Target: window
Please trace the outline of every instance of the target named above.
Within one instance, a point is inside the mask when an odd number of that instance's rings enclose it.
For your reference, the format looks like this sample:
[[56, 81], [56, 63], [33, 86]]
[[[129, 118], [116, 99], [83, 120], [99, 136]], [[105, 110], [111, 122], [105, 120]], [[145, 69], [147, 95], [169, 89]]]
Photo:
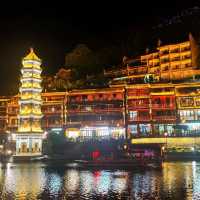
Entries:
[[130, 111], [129, 114], [130, 119], [136, 119], [137, 117], [137, 111]]
[[180, 99], [180, 105], [181, 107], [185, 107], [194, 106], [194, 102], [193, 98], [185, 97], [184, 97]]
[[128, 127], [128, 131], [133, 135], [137, 135], [137, 125], [129, 125]]
[[161, 104], [161, 99], [160, 98], [157, 98], [153, 99], [153, 104]]
[[165, 71], [169, 70], [169, 66], [165, 66], [163, 69], [163, 71]]
[[177, 56], [177, 57], [172, 58], [171, 61], [179, 61], [180, 59], [181, 58]]
[[70, 98], [71, 102], [75, 102], [76, 100], [76, 96], [71, 96]]
[[196, 105], [199, 106], [200, 106], [200, 99], [196, 99]]
[[187, 67], [191, 67], [191, 63], [186, 63], [188, 64], [185, 64], [186, 69]]
[[144, 135], [148, 135], [150, 133], [151, 127], [150, 129], [150, 124], [141, 124], [139, 125], [140, 129], [140, 134], [146, 136]]
[[181, 65], [174, 65], [173, 69], [179, 69], [179, 66]]
[[169, 105], [170, 105], [170, 98], [168, 96], [166, 99], [166, 104]]
[[169, 62], [169, 58], [165, 58], [161, 59], [161, 61], [162, 63]]
[[179, 53], [180, 51], [180, 49], [178, 48], [171, 50], [170, 53]]
[[87, 95], [83, 95], [82, 98], [83, 101], [87, 101]]
[[180, 111], [180, 117], [182, 121], [183, 119], [186, 120], [194, 120], [195, 114], [194, 116], [194, 111], [192, 110], [184, 110]]

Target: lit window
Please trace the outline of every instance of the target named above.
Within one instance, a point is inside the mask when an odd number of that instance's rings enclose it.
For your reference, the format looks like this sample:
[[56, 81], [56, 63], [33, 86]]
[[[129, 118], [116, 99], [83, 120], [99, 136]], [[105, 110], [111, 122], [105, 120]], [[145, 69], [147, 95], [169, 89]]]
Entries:
[[129, 114], [130, 119], [135, 119], [137, 116], [137, 111], [130, 111]]

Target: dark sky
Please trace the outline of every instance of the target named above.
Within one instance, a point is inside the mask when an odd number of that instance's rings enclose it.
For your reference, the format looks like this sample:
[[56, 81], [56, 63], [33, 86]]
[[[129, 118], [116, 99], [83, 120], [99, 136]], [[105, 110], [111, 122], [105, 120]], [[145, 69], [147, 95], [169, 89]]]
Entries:
[[101, 46], [105, 46], [115, 38], [117, 40], [118, 34], [130, 28], [137, 31], [138, 27], [150, 26], [158, 23], [160, 19], [171, 16], [182, 10], [199, 4], [199, 0], [193, 1], [169, 1], [160, 0], [160, 2], [145, 0], [137, 1], [133, 0], [128, 2], [122, 1], [116, 1], [110, 5], [108, 0], [107, 2], [97, 1], [93, 1], [90, 4], [85, 1], [74, 1], [72, 4], [71, 1], [52, 1], [41, 1], [42, 3], [35, 1], [29, 1], [14, 6], [12, 1], [8, 1], [9, 6], [1, 6], [0, 11], [0, 95], [11, 94], [17, 84], [21, 66], [21, 58], [27, 53], [29, 48], [33, 46], [41, 59], [43, 60], [43, 68], [46, 73], [52, 73], [64, 65], [64, 55], [68, 52], [78, 43], [85, 43], [94, 48]]

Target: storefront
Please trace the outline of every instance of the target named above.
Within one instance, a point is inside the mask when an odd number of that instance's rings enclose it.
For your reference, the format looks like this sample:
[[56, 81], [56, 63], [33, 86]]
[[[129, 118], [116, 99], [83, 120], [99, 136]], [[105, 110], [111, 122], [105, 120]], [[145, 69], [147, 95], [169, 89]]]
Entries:
[[129, 134], [133, 136], [138, 136], [136, 135], [141, 136], [149, 136], [151, 133], [151, 125], [149, 124], [133, 124], [128, 126], [128, 130]]
[[72, 129], [67, 129], [66, 134], [67, 137], [80, 137], [82, 139], [88, 139], [92, 138], [95, 139], [102, 138], [106, 139], [111, 138], [120, 138], [125, 137], [125, 128], [119, 127], [106, 127], [108, 126], [101, 127], [103, 126], [95, 127], [86, 126], [79, 129], [74, 130], [76, 129], [70, 130]]
[[174, 134], [174, 124], [154, 124], [154, 134], [160, 136], [173, 136]]

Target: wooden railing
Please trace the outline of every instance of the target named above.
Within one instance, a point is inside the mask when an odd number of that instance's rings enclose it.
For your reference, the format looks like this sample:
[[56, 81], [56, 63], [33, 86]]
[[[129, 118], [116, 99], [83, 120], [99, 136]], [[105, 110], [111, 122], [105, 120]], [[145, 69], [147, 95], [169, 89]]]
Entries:
[[145, 109], [146, 108], [147, 109], [151, 106], [148, 104], [139, 104], [141, 105], [135, 104], [136, 105], [132, 104], [129, 104], [128, 107], [128, 109], [137, 109], [135, 110], [144, 108]]
[[137, 91], [128, 91], [128, 96], [149, 96], [150, 95], [149, 91], [145, 91], [141, 92]]
[[173, 115], [169, 116], [154, 116], [156, 115], [152, 116], [152, 119], [155, 120], [165, 121], [176, 120], [176, 116], [171, 116]]
[[66, 125], [75, 124], [81, 124], [82, 126], [86, 125], [89, 126], [104, 125], [108, 126], [113, 125], [115, 126], [122, 125], [120, 126], [124, 125], [124, 121], [122, 120], [97, 120], [99, 121], [95, 120], [93, 121], [78, 121], [66, 122]]
[[129, 121], [150, 121], [150, 116], [145, 116], [147, 117], [138, 117], [130, 118], [129, 116]]
[[62, 110], [54, 110], [56, 111], [48, 110], [42, 110], [42, 113], [45, 114], [59, 114], [63, 112]]
[[16, 128], [18, 125], [19, 124], [10, 124], [6, 125], [10, 128], [12, 127]]
[[63, 126], [63, 124], [61, 123], [59, 124], [42, 124], [42, 127], [45, 128], [58, 128]]
[[89, 113], [94, 112], [92, 113], [107, 112], [123, 112], [123, 109], [125, 108], [111, 108], [99, 109], [95, 109], [91, 108], [91, 110], [81, 109], [68, 109], [68, 113]]
[[175, 110], [176, 106], [175, 104], [154, 104], [153, 102], [152, 107], [153, 108], [161, 109], [172, 108], [173, 109], [174, 108]]

